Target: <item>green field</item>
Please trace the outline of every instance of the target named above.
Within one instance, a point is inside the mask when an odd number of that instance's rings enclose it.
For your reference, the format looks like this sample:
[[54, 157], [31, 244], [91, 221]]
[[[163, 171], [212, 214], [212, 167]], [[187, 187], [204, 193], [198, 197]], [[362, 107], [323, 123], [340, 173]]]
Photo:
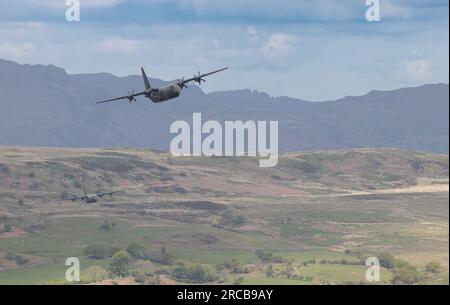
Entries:
[[[61, 262], [52, 263], [40, 266], [0, 272], [0, 285], [9, 285], [13, 284], [24, 285], [47, 284], [67, 284], [65, 277], [66, 270], [65, 261], [59, 261]], [[109, 263], [109, 260], [96, 260], [84, 258], [80, 258], [80, 272], [81, 278], [88, 267], [97, 266], [106, 268]]]

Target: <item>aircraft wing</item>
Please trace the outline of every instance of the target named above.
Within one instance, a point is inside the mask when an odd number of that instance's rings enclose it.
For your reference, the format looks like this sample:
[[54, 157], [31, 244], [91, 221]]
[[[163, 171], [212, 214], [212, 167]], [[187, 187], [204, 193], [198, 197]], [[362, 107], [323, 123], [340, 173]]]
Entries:
[[73, 196], [71, 197], [66, 199], [66, 200], [70, 200], [74, 202], [77, 201], [81, 201], [86, 199], [88, 197], [84, 196]]
[[194, 77], [187, 79], [182, 79], [180, 83], [181, 84], [185, 84], [194, 81], [200, 84], [202, 83], [200, 82], [207, 82], [203, 78], [208, 76], [214, 74], [224, 71], [228, 69], [228, 67], [221, 69], [211, 72], [204, 74], [200, 74], [200, 71], [198, 75], [194, 75]]
[[137, 93], [132, 92], [128, 95], [119, 97], [106, 100], [96, 102], [96, 104], [99, 104], [111, 102], [119, 100], [123, 100], [126, 99], [131, 103], [132, 101], [136, 101], [135, 97], [143, 95], [147, 94], [146, 93], [145, 91]]
[[101, 198], [106, 195], [111, 196], [114, 194], [118, 193], [120, 191], [114, 191], [112, 192], [108, 192], [96, 194], [96, 196], [100, 197]]

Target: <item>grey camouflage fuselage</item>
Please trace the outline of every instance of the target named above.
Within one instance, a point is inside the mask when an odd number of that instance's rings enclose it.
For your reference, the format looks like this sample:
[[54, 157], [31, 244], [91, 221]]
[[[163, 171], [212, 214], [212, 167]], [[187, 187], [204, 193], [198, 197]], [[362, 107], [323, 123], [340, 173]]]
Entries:
[[159, 103], [175, 98], [179, 97], [181, 93], [181, 87], [176, 84], [172, 84], [156, 89], [150, 90], [145, 96], [155, 103]]

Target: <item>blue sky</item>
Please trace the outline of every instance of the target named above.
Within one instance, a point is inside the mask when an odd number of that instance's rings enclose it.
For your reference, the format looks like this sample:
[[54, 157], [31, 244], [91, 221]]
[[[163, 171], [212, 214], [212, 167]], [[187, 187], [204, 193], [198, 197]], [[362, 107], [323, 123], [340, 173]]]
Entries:
[[69, 23], [65, 20], [65, 0], [1, 0], [0, 5], [0, 58], [14, 60], [21, 63], [53, 64], [63, 67], [70, 73], [95, 72], [109, 72], [121, 76], [139, 73], [139, 67], [143, 65], [151, 76], [169, 80], [230, 65], [231, 70], [213, 77], [204, 87], [205, 91], [251, 88], [276, 96], [284, 95], [310, 100], [325, 100], [366, 93], [374, 89], [390, 89], [439, 82], [448, 83], [449, 65], [448, 0], [381, 0], [381, 22], [370, 23], [365, 20], [366, 0], [89, 0], [81, 0], [81, 22]]

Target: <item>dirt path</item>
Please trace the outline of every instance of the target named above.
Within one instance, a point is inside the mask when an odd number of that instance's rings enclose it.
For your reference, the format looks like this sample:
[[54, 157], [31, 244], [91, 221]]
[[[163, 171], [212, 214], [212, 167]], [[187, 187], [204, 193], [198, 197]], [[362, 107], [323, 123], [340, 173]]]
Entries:
[[357, 191], [351, 192], [351, 195], [368, 195], [375, 194], [373, 195], [380, 194], [394, 194], [417, 193], [449, 193], [449, 179], [434, 180], [424, 179], [419, 179], [418, 184], [410, 187], [398, 189], [387, 189], [383, 190], [363, 191], [359, 192]]

